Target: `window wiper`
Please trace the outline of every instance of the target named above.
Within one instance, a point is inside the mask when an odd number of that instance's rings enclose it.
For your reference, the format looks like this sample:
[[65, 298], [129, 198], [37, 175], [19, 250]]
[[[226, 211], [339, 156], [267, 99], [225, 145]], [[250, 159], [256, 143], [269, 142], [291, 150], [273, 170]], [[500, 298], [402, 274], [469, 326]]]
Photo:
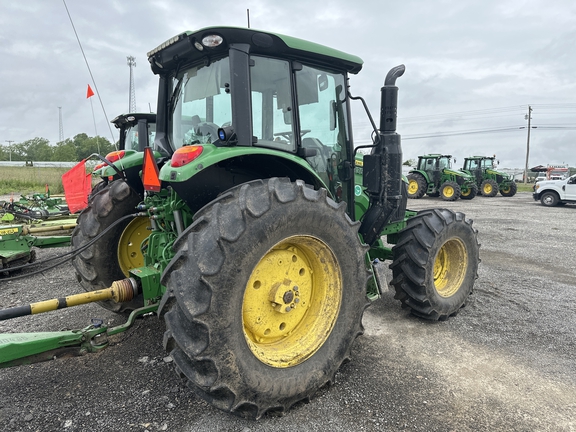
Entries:
[[169, 103], [171, 115], [175, 112], [176, 102], [180, 94], [180, 91], [182, 87], [183, 81], [183, 79], [182, 79], [178, 81], [178, 82], [175, 89], [174, 90]]

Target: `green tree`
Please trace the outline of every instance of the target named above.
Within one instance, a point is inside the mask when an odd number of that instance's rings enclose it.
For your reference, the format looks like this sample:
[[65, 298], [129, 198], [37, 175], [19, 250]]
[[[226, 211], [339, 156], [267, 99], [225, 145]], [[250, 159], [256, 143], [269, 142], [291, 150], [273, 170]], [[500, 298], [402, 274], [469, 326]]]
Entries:
[[65, 140], [57, 143], [54, 149], [52, 160], [55, 161], [78, 161], [76, 153], [76, 148], [73, 141], [70, 138]]
[[114, 146], [105, 138], [99, 136], [93, 137], [89, 137], [84, 133], [76, 135], [73, 139], [73, 142], [76, 149], [77, 160], [81, 160], [86, 158], [94, 153], [105, 155], [110, 152], [114, 150]]
[[53, 149], [50, 145], [48, 139], [42, 138], [37, 137], [26, 141], [22, 144], [26, 150], [26, 160], [39, 161], [48, 161], [52, 160]]

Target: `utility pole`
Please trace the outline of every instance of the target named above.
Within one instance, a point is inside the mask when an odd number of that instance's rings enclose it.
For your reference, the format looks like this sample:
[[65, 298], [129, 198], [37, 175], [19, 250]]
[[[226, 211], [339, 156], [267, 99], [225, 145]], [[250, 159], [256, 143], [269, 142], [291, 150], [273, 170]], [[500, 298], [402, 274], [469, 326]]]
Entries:
[[135, 57], [131, 56], [127, 56], [127, 64], [130, 68], [130, 72], [129, 95], [129, 113], [135, 113], [136, 111], [135, 91], [134, 87], [133, 68], [136, 66]]
[[64, 141], [63, 126], [62, 113], [61, 108], [63, 107], [58, 107], [59, 111], [59, 142], [63, 142]]
[[530, 137], [531, 123], [531, 115], [532, 109], [530, 105], [528, 107], [528, 114], [524, 116], [526, 117], [524, 118], [528, 120], [528, 125], [527, 130], [528, 128], [527, 137], [527, 143], [526, 158], [524, 176], [524, 184], [528, 184], [528, 172], [529, 150]]
[[4, 141], [8, 142], [9, 154], [9, 159], [11, 162], [11, 143], [16, 141], [10, 140], [6, 140]]

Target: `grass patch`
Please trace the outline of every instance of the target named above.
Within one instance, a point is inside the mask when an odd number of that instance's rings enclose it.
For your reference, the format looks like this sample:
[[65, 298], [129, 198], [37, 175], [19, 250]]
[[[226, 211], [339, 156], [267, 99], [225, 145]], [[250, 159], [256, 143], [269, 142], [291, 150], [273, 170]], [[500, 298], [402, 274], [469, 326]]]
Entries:
[[533, 192], [534, 183], [526, 183], [528, 184], [521, 183], [517, 183], [517, 191], [520, 192]]
[[61, 176], [70, 168], [58, 167], [36, 167], [32, 166], [12, 167], [4, 166], [0, 168], [0, 194], [9, 194], [13, 192], [18, 194], [29, 195], [33, 193], [45, 193], [45, 184], [49, 184], [50, 194], [63, 194], [63, 189]]

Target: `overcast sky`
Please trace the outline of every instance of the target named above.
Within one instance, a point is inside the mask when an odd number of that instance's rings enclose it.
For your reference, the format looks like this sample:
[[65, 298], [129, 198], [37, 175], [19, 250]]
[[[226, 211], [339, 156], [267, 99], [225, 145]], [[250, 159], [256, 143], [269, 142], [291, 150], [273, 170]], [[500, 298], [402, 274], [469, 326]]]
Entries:
[[[400, 89], [398, 131], [403, 137], [404, 160], [426, 153], [447, 153], [457, 157], [459, 166], [466, 155], [496, 155], [502, 167], [523, 169], [526, 160], [528, 106], [533, 107], [529, 165], [566, 163], [576, 167], [576, 4], [575, 0], [418, 0], [369, 0], [353, 2], [341, 0], [241, 1], [65, 0], [0, 0], [0, 143], [5, 146], [8, 140], [20, 142], [36, 137], [46, 138], [54, 145], [59, 139], [59, 114], [61, 106], [64, 139], [82, 133], [118, 139], [108, 120], [129, 110], [129, 69], [126, 56], [135, 56], [134, 79], [137, 111], [155, 111], [157, 82], [148, 65], [146, 53], [177, 33], [215, 25], [247, 26], [247, 9], [250, 9], [250, 27], [307, 39], [360, 56], [364, 61], [364, 69], [351, 79], [351, 93], [365, 98], [375, 119], [379, 114], [380, 89], [388, 69], [403, 62], [407, 73], [396, 82]], [[355, 145], [366, 144], [370, 136], [369, 123], [359, 102], [352, 104]], [[92, 73], [92, 80], [65, 6], [70, 14]], [[87, 84], [99, 94], [86, 100]]]

